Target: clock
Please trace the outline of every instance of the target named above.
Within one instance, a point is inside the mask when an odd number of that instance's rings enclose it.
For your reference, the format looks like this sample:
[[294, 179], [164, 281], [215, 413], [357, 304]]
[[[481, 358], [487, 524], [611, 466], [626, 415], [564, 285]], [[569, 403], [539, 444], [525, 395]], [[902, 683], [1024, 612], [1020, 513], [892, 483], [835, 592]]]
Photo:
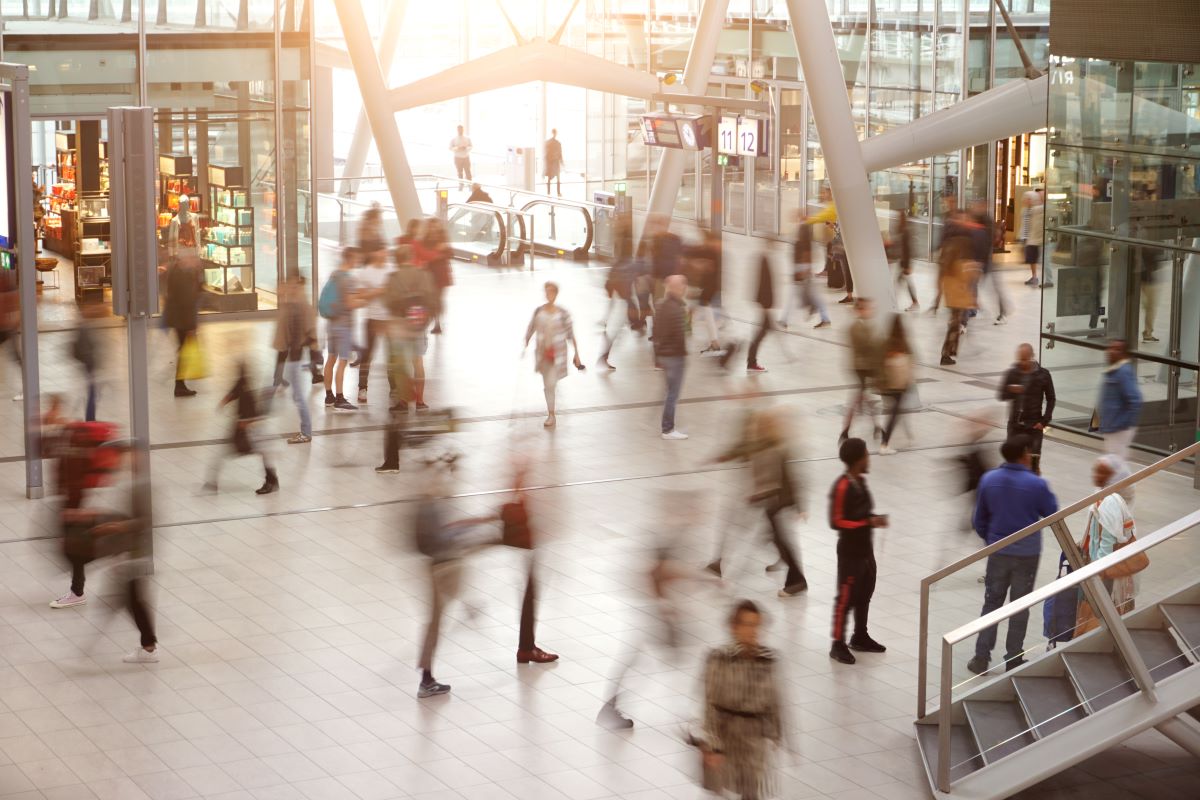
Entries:
[[698, 149], [698, 139], [694, 125], [691, 121], [682, 121], [681, 119], [679, 126], [680, 133], [684, 147], [688, 149]]

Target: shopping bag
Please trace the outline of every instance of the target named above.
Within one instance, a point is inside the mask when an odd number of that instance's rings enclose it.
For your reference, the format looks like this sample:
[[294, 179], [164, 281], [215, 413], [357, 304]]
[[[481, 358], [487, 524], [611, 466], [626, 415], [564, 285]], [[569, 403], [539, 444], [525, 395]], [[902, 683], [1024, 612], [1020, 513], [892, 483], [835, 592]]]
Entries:
[[190, 334], [185, 340], [180, 350], [177, 374], [178, 379], [184, 381], [201, 379], [207, 377], [208, 373], [207, 364], [195, 334]]

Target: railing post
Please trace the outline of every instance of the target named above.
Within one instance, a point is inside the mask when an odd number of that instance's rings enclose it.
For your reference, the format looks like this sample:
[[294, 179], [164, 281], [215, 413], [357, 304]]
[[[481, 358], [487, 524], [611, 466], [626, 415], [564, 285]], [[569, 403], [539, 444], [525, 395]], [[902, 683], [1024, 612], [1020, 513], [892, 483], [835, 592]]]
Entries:
[[927, 580], [923, 579], [920, 585], [920, 608], [918, 640], [919, 648], [918, 673], [918, 719], [923, 719], [927, 712], [927, 676], [928, 670], [927, 655], [929, 624], [929, 602], [930, 586]]
[[953, 645], [943, 637], [941, 660], [941, 684], [938, 729], [938, 761], [936, 778], [938, 790], [944, 793], [950, 792], [951, 750], [952, 674]]

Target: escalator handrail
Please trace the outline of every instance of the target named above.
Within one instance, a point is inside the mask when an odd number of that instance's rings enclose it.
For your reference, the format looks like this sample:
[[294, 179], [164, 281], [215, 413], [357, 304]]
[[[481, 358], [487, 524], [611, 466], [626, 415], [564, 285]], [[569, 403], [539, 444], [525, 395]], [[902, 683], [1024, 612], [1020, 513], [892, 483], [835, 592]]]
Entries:
[[[485, 203], [449, 203], [447, 207], [447, 221], [450, 221], [450, 211], [455, 210], [460, 210], [468, 212], [480, 212], [484, 213], [491, 212], [495, 218], [499, 234], [497, 248], [488, 257], [497, 257], [507, 249], [508, 244], [507, 240], [508, 236], [506, 221], [502, 213], [508, 209]], [[454, 249], [455, 242], [450, 240], [451, 249]]]
[[[533, 199], [522, 207], [521, 211], [528, 213], [530, 208], [537, 205], [547, 204], [553, 206], [559, 206], [567, 208], [574, 208], [582, 212], [586, 222], [584, 243], [575, 249], [576, 252], [589, 253], [594, 241], [594, 215], [588, 212], [586, 205], [578, 201], [568, 200], [561, 198], [542, 197]], [[546, 239], [546, 243], [554, 240]]]

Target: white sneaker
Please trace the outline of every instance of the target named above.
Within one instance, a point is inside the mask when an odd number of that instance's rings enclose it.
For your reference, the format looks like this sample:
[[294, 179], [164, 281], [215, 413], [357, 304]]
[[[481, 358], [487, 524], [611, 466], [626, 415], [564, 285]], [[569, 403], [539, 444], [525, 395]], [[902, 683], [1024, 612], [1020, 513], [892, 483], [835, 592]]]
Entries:
[[661, 438], [665, 440], [685, 440], [689, 438], [687, 434], [676, 429], [666, 433], [661, 433]]
[[1001, 313], [995, 320], [993, 324], [997, 326], [1001, 326], [1007, 324], [1007, 317]]
[[23, 392], [15, 395], [11, 398], [13, 402], [23, 402], [24, 398]]
[[75, 595], [73, 592], [69, 592], [63, 596], [50, 602], [49, 606], [54, 609], [65, 608], [86, 604], [87, 600], [85, 596]]
[[897, 450], [888, 445], [882, 445], [878, 450], [879, 455], [889, 455], [896, 454]]
[[156, 651], [149, 651], [140, 647], [122, 658], [123, 662], [128, 663], [156, 663], [160, 660]]

